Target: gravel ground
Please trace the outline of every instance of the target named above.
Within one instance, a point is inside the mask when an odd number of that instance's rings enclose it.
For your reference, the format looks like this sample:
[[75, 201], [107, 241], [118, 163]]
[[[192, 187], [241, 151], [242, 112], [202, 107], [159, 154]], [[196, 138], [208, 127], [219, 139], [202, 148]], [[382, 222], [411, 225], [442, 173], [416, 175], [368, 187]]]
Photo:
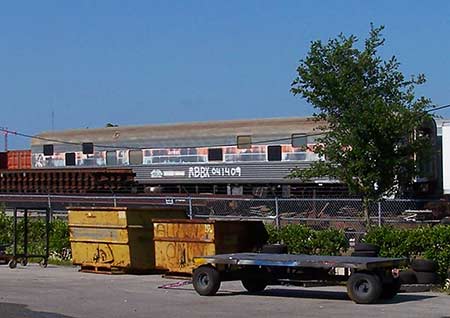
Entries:
[[372, 305], [357, 305], [349, 300], [343, 287], [298, 288], [273, 286], [258, 295], [250, 295], [244, 292], [239, 282], [224, 282], [217, 297], [202, 297], [196, 294], [191, 284], [171, 289], [161, 289], [157, 286], [176, 282], [157, 275], [103, 275], [78, 272], [75, 267], [50, 266], [45, 269], [33, 264], [26, 267], [18, 266], [14, 271], [5, 266], [0, 266], [0, 318], [24, 317], [55, 318], [74, 317], [78, 318], [93, 317], [117, 318], [130, 317], [174, 317], [191, 318], [212, 317], [216, 318], [225, 317], [354, 317], [450, 317], [450, 296], [444, 294], [427, 292], [400, 294], [389, 302]]

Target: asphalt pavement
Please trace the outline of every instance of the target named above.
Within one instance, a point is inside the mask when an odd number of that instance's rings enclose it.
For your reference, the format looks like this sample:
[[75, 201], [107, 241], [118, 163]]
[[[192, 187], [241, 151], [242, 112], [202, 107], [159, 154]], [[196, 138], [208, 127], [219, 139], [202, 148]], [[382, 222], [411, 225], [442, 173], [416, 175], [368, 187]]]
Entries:
[[358, 305], [349, 300], [343, 287], [325, 287], [305, 288], [272, 286], [259, 295], [246, 294], [239, 282], [229, 282], [223, 283], [218, 295], [213, 297], [202, 297], [196, 294], [192, 285], [182, 285], [168, 289], [158, 288], [159, 286], [176, 283], [177, 280], [163, 278], [159, 275], [105, 275], [79, 272], [75, 267], [50, 266], [45, 269], [33, 264], [23, 267], [19, 266], [14, 271], [5, 266], [0, 266], [0, 318], [95, 318], [174, 317], [191, 318], [212, 317], [216, 318], [225, 317], [374, 317], [450, 317], [450, 296], [440, 293], [427, 292], [398, 294], [392, 301], [371, 305]]

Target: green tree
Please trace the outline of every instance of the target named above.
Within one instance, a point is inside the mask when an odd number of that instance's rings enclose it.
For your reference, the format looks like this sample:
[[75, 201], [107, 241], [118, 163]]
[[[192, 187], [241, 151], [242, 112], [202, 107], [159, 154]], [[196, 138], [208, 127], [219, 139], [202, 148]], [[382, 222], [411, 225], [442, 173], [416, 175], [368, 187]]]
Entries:
[[309, 53], [300, 63], [297, 69], [298, 76], [294, 80], [291, 86], [291, 92], [304, 98], [316, 109], [315, 120], [327, 122], [317, 129], [323, 134], [318, 140], [314, 152], [327, 160], [316, 161], [306, 170], [294, 170], [291, 176], [305, 180], [326, 176], [337, 179], [347, 184], [350, 192], [362, 197], [366, 222], [369, 226], [369, 205], [386, 195], [392, 194], [400, 187], [411, 183], [417, 172], [417, 154], [426, 150], [429, 143], [426, 134], [419, 133], [421, 125], [432, 119], [427, 110], [432, 102], [425, 97], [415, 98], [414, 88], [426, 81], [423, 74], [406, 79], [399, 69], [399, 63], [395, 56], [385, 60], [381, 58], [378, 51], [385, 41], [381, 34], [384, 27], [375, 28], [372, 24], [370, 33], [362, 48], [357, 49], [358, 39], [354, 35], [346, 36], [342, 34], [326, 43], [319, 41], [312, 42]]

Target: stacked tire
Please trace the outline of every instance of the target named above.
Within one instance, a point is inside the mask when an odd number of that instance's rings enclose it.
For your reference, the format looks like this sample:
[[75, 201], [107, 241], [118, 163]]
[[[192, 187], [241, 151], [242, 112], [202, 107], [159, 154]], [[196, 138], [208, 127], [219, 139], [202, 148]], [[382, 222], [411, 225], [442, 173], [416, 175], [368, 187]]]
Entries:
[[404, 284], [411, 284], [430, 285], [439, 283], [439, 276], [437, 273], [438, 267], [437, 263], [431, 260], [421, 259], [414, 259], [411, 263], [411, 267], [409, 270], [400, 272], [400, 281]]
[[261, 248], [260, 253], [275, 254], [286, 254], [288, 253], [288, 249], [287, 245], [283, 244], [269, 244], [265, 245]]
[[378, 257], [379, 251], [379, 247], [373, 244], [363, 243], [357, 243], [355, 246], [354, 251], [351, 256], [364, 257]]
[[433, 261], [429, 260], [421, 259], [414, 259], [411, 263], [411, 268], [415, 273], [417, 280], [417, 284], [437, 284], [439, 281], [439, 277], [437, 273], [438, 267], [437, 263]]
[[443, 217], [445, 218], [441, 219], [440, 223], [444, 225], [450, 225], [450, 217]]

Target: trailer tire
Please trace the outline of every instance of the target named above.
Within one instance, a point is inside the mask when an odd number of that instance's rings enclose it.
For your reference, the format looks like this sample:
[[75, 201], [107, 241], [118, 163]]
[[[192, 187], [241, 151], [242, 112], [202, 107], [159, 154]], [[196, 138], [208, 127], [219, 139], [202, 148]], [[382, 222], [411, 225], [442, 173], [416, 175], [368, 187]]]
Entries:
[[216, 294], [220, 287], [221, 282], [220, 278], [220, 274], [216, 268], [207, 265], [203, 265], [194, 270], [193, 275], [193, 285], [198, 294], [202, 296], [213, 296]]
[[411, 263], [411, 267], [414, 271], [419, 272], [436, 272], [438, 268], [438, 264], [435, 261], [423, 259], [413, 259]]
[[378, 253], [380, 249], [377, 245], [366, 243], [357, 243], [355, 246], [355, 251], [372, 251]]
[[401, 282], [399, 278], [397, 278], [392, 281], [393, 282], [387, 283], [382, 285], [382, 292], [380, 298], [383, 299], [387, 300], [391, 299], [397, 295], [397, 294], [400, 290], [401, 286]]
[[258, 293], [263, 291], [267, 286], [267, 282], [261, 279], [242, 279], [242, 281], [241, 281], [244, 288], [250, 293]]
[[437, 284], [439, 281], [439, 277], [437, 273], [431, 272], [416, 272], [417, 282], [419, 284]]
[[288, 249], [286, 244], [267, 244], [269, 245], [264, 245], [261, 249], [261, 253], [274, 254], [286, 254], [288, 253]]
[[399, 273], [399, 277], [401, 284], [415, 284], [417, 283], [417, 279], [416, 274], [414, 271], [410, 270], [405, 270], [407, 271], [402, 271]]
[[352, 253], [351, 256], [360, 257], [378, 257], [378, 253], [375, 251], [356, 251]]
[[379, 277], [374, 274], [366, 273], [353, 273], [347, 282], [347, 291], [348, 295], [355, 303], [362, 304], [367, 304], [374, 303], [380, 298], [382, 291], [382, 285]]

